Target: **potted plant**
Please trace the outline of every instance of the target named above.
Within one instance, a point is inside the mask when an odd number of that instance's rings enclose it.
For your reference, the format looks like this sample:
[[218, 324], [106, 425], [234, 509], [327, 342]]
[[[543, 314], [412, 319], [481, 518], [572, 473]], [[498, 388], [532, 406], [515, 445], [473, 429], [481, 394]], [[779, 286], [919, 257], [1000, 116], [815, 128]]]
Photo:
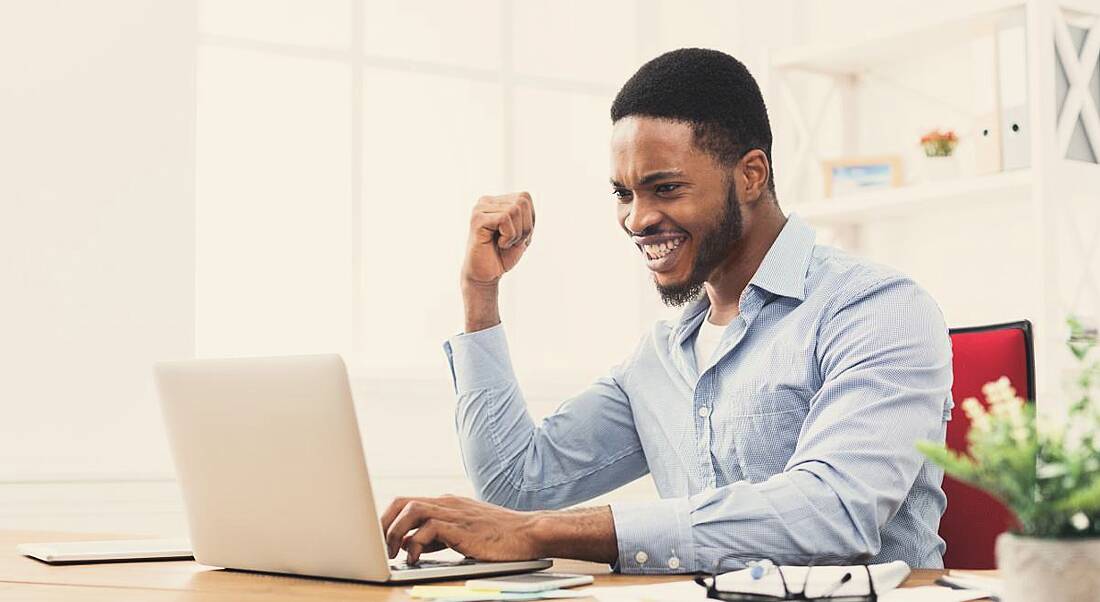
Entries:
[[1016, 531], [1002, 534], [996, 542], [997, 565], [1004, 583], [1003, 602], [1058, 601], [1094, 601], [1100, 598], [1100, 406], [1100, 398], [1093, 398], [1100, 385], [1100, 360], [1095, 358], [1098, 343], [1097, 330], [1086, 328], [1079, 320], [1071, 318], [1069, 348], [1078, 363], [1068, 384], [1070, 403], [1065, 413], [1045, 412], [1037, 417], [1034, 406], [1021, 399], [1006, 377], [984, 385], [982, 392], [989, 407], [974, 398], [965, 399], [962, 406], [971, 422], [968, 453], [962, 454], [947, 449], [942, 442], [921, 441], [917, 444], [920, 451], [949, 475], [984, 490], [1001, 500], [1014, 514], [1018, 524]]
[[925, 154], [924, 171], [926, 179], [933, 180], [953, 177], [958, 174], [958, 168], [954, 156], [954, 151], [958, 143], [958, 137], [953, 130], [942, 131], [938, 129], [928, 132], [921, 137], [920, 142]]

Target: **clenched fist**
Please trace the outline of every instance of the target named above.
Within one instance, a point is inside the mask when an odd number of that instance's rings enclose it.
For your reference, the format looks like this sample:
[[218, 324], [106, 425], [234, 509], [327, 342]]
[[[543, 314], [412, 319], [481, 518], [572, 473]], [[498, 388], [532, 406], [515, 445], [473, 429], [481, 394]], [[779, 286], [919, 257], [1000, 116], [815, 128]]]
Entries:
[[535, 215], [531, 197], [526, 191], [496, 196], [484, 196], [479, 199], [472, 212], [468, 244], [462, 274], [464, 285], [483, 286], [495, 286], [503, 274], [516, 265], [530, 243], [535, 221]]

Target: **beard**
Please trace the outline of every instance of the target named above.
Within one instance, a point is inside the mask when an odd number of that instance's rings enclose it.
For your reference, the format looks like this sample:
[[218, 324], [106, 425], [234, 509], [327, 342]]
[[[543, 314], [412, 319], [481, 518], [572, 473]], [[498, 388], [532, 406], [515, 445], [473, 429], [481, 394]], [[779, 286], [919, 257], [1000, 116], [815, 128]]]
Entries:
[[670, 307], [679, 307], [698, 298], [703, 289], [704, 283], [714, 269], [725, 259], [731, 248], [742, 236], [743, 222], [735, 185], [731, 183], [728, 189], [725, 209], [713, 228], [703, 238], [698, 249], [691, 274], [684, 282], [663, 286], [654, 279], [655, 284], [663, 302]]

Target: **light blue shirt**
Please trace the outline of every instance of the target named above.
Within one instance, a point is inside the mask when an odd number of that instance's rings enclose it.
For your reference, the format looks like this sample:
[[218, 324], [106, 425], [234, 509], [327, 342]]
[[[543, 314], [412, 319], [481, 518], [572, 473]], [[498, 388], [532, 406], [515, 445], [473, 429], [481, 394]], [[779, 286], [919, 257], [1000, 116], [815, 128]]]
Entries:
[[458, 398], [456, 421], [466, 470], [482, 500], [516, 509], [557, 509], [585, 501], [650, 473], [661, 499], [611, 505], [619, 552], [617, 568], [624, 572], [666, 573], [713, 570], [717, 561], [733, 553], [793, 562], [816, 554], [908, 563], [912, 567], [941, 568], [945, 542], [936, 534], [946, 501], [941, 488], [942, 472], [924, 459], [913, 446], [918, 439], [943, 440], [951, 408], [951, 348], [943, 316], [931, 297], [906, 276], [814, 243], [814, 230], [792, 214], [741, 297], [739, 316], [727, 327], [709, 368], [699, 375], [691, 343], [710, 304], [705, 295], [676, 321], [658, 322], [627, 359], [536, 426], [530, 417], [512, 369], [502, 326], [457, 336], [445, 344]]

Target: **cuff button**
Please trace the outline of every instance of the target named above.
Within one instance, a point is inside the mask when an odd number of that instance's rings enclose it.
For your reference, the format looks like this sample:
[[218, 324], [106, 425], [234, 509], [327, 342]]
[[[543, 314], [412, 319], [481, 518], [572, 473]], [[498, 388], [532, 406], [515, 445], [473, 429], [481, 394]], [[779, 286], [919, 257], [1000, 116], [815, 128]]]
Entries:
[[674, 556], [668, 559], [667, 564], [668, 568], [674, 570], [679, 569], [681, 565], [679, 558]]
[[644, 551], [638, 551], [635, 555], [635, 559], [638, 564], [645, 564], [648, 560], [648, 554]]

